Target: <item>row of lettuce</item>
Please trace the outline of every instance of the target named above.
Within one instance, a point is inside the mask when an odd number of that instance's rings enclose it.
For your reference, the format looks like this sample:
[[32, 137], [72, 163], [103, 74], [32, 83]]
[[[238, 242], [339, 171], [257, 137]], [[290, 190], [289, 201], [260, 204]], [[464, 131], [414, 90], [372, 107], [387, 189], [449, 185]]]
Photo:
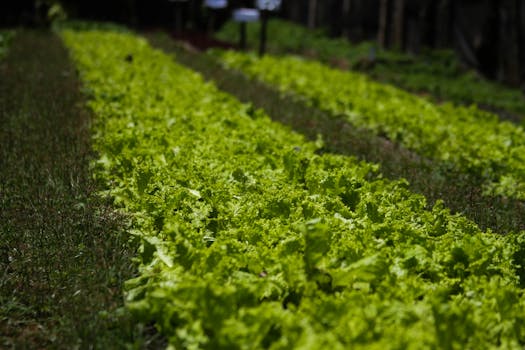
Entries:
[[[447, 100], [462, 104], [476, 103], [482, 106], [504, 110], [525, 116], [525, 97], [521, 91], [490, 82], [473, 71], [466, 70], [451, 51], [444, 50], [426, 51], [414, 56], [398, 52], [378, 49], [376, 44], [372, 42], [353, 44], [342, 38], [329, 38], [321, 30], [314, 31], [285, 20], [271, 19], [268, 28], [268, 47], [270, 52], [275, 54], [292, 53], [301, 54], [340, 66], [366, 71], [373, 78], [400, 86], [411, 91], [430, 93], [439, 100]], [[220, 39], [234, 43], [238, 42], [239, 36], [238, 24], [232, 21], [226, 23], [216, 35]], [[258, 46], [260, 23], [249, 23], [247, 27], [247, 43], [254, 48]]]
[[94, 146], [100, 157], [94, 166], [95, 175], [109, 186], [107, 191], [133, 219], [133, 233], [141, 238], [140, 275], [127, 283], [127, 306], [141, 322], [154, 322], [174, 348], [203, 349], [325, 349], [431, 349], [439, 348], [462, 349], [494, 348], [515, 349], [525, 346], [525, 266], [525, 234], [498, 235], [483, 231], [462, 216], [452, 215], [439, 203], [429, 210], [424, 197], [408, 192], [405, 182], [383, 180], [376, 167], [345, 156], [315, 153], [318, 146], [270, 119], [262, 111], [243, 104], [203, 80], [201, 76], [175, 63], [172, 57], [151, 48], [145, 40], [129, 34], [106, 31], [65, 31], [60, 32], [77, 66], [94, 115]]
[[215, 53], [224, 65], [231, 69], [240, 70], [250, 77], [264, 82], [298, 98], [313, 106], [329, 112], [335, 117], [344, 118], [354, 125], [371, 130], [379, 135], [383, 135], [424, 157], [432, 159], [479, 177], [484, 181], [485, 193], [491, 195], [502, 195], [525, 200], [525, 133], [522, 127], [508, 122], [502, 122], [494, 115], [474, 107], [455, 106], [450, 104], [437, 105], [427, 100], [400, 90], [392, 86], [378, 83], [359, 73], [334, 69], [320, 63], [291, 56], [278, 57], [267, 55], [261, 58], [246, 53], [230, 51], [216, 51]]
[[15, 33], [15, 31], [11, 30], [0, 30], [0, 60], [2, 60], [7, 54], [8, 49], [14, 37]]

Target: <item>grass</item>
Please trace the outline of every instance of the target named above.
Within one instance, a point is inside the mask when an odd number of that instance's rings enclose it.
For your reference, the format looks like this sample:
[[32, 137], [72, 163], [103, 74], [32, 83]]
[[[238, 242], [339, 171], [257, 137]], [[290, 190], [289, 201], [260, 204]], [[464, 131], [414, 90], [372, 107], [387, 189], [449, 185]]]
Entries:
[[376, 136], [365, 130], [356, 128], [342, 119], [308, 106], [299, 100], [282, 94], [262, 83], [250, 81], [242, 74], [224, 69], [211, 56], [190, 50], [161, 34], [148, 34], [148, 38], [153, 45], [175, 54], [178, 61], [201, 73], [206, 79], [214, 81], [220, 88], [234, 95], [242, 101], [253, 104], [253, 108], [262, 108], [275, 120], [287, 125], [313, 140], [321, 136], [325, 143], [324, 151], [357, 156], [361, 159], [380, 164], [383, 175], [391, 179], [406, 178], [410, 183], [411, 190], [425, 195], [431, 205], [438, 199], [443, 199], [445, 203], [452, 211], [464, 214], [484, 229], [488, 228], [503, 233], [525, 229], [525, 206], [523, 202], [502, 197], [487, 197], [482, 195], [481, 190], [482, 180], [472, 175], [459, 172], [447, 165], [421, 158], [387, 139]]
[[49, 32], [19, 31], [8, 53], [0, 65], [0, 254], [0, 348], [34, 349], [41, 348], [73, 349], [144, 348], [161, 346], [164, 342], [151, 328], [144, 325], [135, 325], [123, 307], [123, 282], [136, 274], [135, 268], [131, 261], [135, 254], [136, 246], [125, 233], [130, 221], [112, 208], [111, 200], [95, 195], [101, 187], [92, 180], [89, 165], [94, 156], [90, 143], [90, 124], [91, 116], [85, 107], [77, 77], [59, 38]]

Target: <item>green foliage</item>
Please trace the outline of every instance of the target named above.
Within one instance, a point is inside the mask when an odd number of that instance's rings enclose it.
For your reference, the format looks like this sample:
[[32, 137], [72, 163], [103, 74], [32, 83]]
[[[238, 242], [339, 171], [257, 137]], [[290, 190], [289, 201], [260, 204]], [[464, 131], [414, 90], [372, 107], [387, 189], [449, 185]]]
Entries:
[[66, 11], [64, 9], [60, 2], [56, 2], [52, 1], [49, 5], [49, 9], [47, 15], [48, 20], [51, 22], [61, 21], [65, 21], [67, 19], [68, 15]]
[[438, 105], [390, 86], [374, 82], [362, 74], [337, 70], [316, 62], [294, 57], [275, 57], [267, 55], [261, 59], [249, 54], [233, 52], [219, 52], [218, 54], [226, 66], [243, 71], [249, 76], [273, 85], [284, 92], [294, 94], [316, 107], [329, 112], [335, 116], [342, 116], [356, 126], [367, 128], [425, 156], [450, 164], [465, 172], [476, 174], [485, 180], [485, 191], [490, 194], [504, 195], [525, 200], [525, 133], [522, 128], [507, 122], [500, 122], [497, 117], [474, 107], [456, 107], [450, 104]]
[[521, 261], [513, 260], [523, 254], [523, 234], [502, 236], [481, 232], [477, 226], [460, 216], [451, 214], [439, 203], [428, 211], [424, 197], [408, 192], [405, 183], [382, 180], [375, 165], [357, 162], [354, 158], [328, 154], [316, 155], [317, 146], [222, 92], [195, 73], [173, 62], [172, 58], [151, 48], [144, 40], [131, 35], [99, 31], [78, 32], [63, 31], [63, 37], [77, 65], [96, 116], [94, 143], [100, 159], [94, 166], [98, 177], [107, 183], [115, 201], [134, 217], [134, 233], [142, 240], [140, 276], [128, 282], [127, 305], [141, 321], [154, 321], [174, 348], [203, 349], [325, 349], [518, 348], [525, 344], [524, 295], [520, 285]]
[[102, 22], [79, 20], [58, 19], [53, 22], [53, 30], [57, 32], [68, 29], [71, 30], [104, 30], [116, 32], [128, 33], [131, 31], [124, 26], [110, 22]]
[[15, 31], [13, 30], [0, 30], [0, 60], [2, 60], [7, 54], [8, 49], [15, 35]]
[[[522, 92], [488, 81], [474, 72], [464, 70], [451, 50], [427, 50], [416, 56], [388, 50], [379, 50], [374, 42], [365, 42], [355, 45], [342, 38], [328, 38], [321, 30], [313, 31], [296, 24], [284, 20], [272, 19], [268, 26], [268, 51], [276, 54], [291, 53], [303, 54], [340, 66], [347, 66], [353, 69], [363, 69], [373, 78], [396, 85], [411, 91], [431, 93], [438, 100], [448, 100], [461, 104], [474, 103], [485, 106], [525, 115], [525, 97]], [[217, 35], [219, 39], [231, 42], [238, 42], [239, 38], [238, 24], [231, 21], [226, 23]], [[254, 49], [258, 44], [259, 23], [248, 23], [247, 28], [247, 44]]]

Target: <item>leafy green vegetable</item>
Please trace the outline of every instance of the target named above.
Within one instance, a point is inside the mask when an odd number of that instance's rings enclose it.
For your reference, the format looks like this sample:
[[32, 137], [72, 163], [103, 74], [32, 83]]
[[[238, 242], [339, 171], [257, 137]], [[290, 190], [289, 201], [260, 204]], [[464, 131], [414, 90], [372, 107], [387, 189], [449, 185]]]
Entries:
[[[362, 70], [375, 79], [397, 85], [410, 91], [431, 93], [437, 100], [448, 100], [460, 104], [476, 103], [481, 106], [504, 110], [525, 116], [525, 97], [522, 92], [487, 80], [474, 72], [465, 70], [451, 50], [425, 50], [417, 56], [411, 55], [389, 50], [379, 50], [374, 42], [352, 44], [343, 38], [329, 38], [320, 30], [312, 30], [284, 20], [272, 19], [268, 26], [268, 51], [275, 54], [297, 53], [339, 66]], [[219, 39], [235, 43], [239, 40], [238, 23], [231, 21], [226, 23], [216, 35]], [[247, 23], [247, 41], [249, 46], [256, 48], [258, 44], [260, 27], [259, 23]]]
[[485, 191], [489, 194], [504, 195], [525, 200], [525, 134], [524, 129], [508, 122], [500, 122], [497, 117], [474, 107], [457, 107], [450, 104], [437, 105], [391, 86], [375, 82], [361, 74], [333, 69], [317, 62], [305, 60], [297, 57], [276, 57], [267, 55], [260, 59], [253, 55], [231, 51], [216, 53], [227, 67], [240, 70], [249, 76], [275, 86], [283, 92], [294, 94], [314, 106], [331, 113], [335, 116], [342, 116], [355, 125], [369, 129], [409, 148], [424, 156], [439, 160], [452, 165], [463, 171], [479, 175], [485, 182]]
[[101, 159], [94, 165], [97, 176], [108, 184], [108, 191], [134, 219], [134, 233], [144, 241], [139, 256], [140, 276], [128, 282], [127, 305], [141, 321], [154, 321], [173, 348], [238, 349], [324, 349], [519, 348], [525, 344], [525, 301], [521, 268], [525, 234], [496, 235], [482, 232], [466, 218], [452, 214], [439, 203], [428, 211], [424, 197], [408, 192], [405, 181], [391, 182], [381, 178], [375, 165], [358, 162], [353, 158], [328, 154], [316, 155], [317, 146], [271, 120], [261, 111], [255, 111], [207, 83], [197, 74], [175, 63], [171, 57], [151, 48], [146, 41], [129, 34], [100, 31], [65, 31], [61, 34], [78, 67], [96, 117], [94, 143]]

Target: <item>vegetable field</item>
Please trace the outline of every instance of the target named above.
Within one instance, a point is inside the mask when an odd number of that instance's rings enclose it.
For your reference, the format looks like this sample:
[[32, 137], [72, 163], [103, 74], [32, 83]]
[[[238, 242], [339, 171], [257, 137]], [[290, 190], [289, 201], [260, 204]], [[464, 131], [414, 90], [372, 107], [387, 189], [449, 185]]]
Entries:
[[[321, 30], [313, 31], [288, 21], [272, 19], [268, 26], [269, 35], [268, 50], [274, 54], [287, 54], [291, 52], [322, 61], [340, 68], [358, 70], [377, 80], [398, 86], [409, 91], [432, 95], [436, 101], [445, 100], [460, 104], [477, 104], [483, 107], [498, 111], [503, 115], [516, 114], [510, 118], [521, 121], [525, 113], [525, 98], [519, 90], [510, 88], [488, 81], [475, 72], [467, 70], [455, 56], [452, 51], [442, 50], [422, 52], [417, 57], [392, 50], [379, 50], [375, 42], [366, 42], [358, 44], [350, 44], [347, 40], [329, 38]], [[216, 35], [219, 39], [234, 43], [239, 42], [239, 29], [236, 23], [229, 21]], [[247, 24], [247, 42], [252, 49], [257, 47], [260, 27], [258, 22]]]
[[[525, 232], [518, 227], [503, 232], [482, 227], [458, 210], [450, 210], [444, 200], [431, 200], [411, 190], [409, 181], [383, 175], [384, 164], [367, 162], [350, 151], [333, 152], [320, 133], [314, 140], [275, 120], [274, 115], [286, 110], [283, 101], [266, 94], [268, 111], [217, 88], [223, 83], [210, 81], [186, 65], [180, 56], [153, 47], [154, 40], [116, 26], [77, 23], [58, 27], [52, 35], [20, 33], [10, 39], [0, 65], [0, 98], [0, 120], [7, 128], [0, 133], [8, 170], [0, 171], [4, 243], [0, 247], [0, 261], [6, 272], [0, 283], [10, 289], [0, 294], [3, 304], [0, 315], [0, 345], [17, 347], [17, 339], [33, 332], [47, 334], [20, 347], [76, 348], [259, 349], [519, 349], [525, 348]], [[324, 63], [287, 56], [258, 57], [240, 52], [215, 51], [195, 54], [215, 63], [224, 79], [236, 85], [239, 75], [299, 104], [306, 126], [315, 112], [327, 114], [326, 124], [343, 120], [345, 128], [355, 128], [354, 137], [379, 137], [393, 149], [479, 179], [482, 195], [497, 204], [511, 202], [522, 206], [525, 199], [525, 133], [522, 128], [478, 108], [435, 103], [356, 73], [332, 68]], [[40, 54], [34, 61], [26, 50], [18, 70], [12, 70], [22, 49], [17, 40], [25, 41], [25, 50], [38, 46]], [[44, 223], [39, 227], [15, 213], [21, 208]], [[37, 74], [38, 63], [45, 60], [46, 44], [54, 62]], [[19, 145], [25, 134], [29, 143], [42, 145], [35, 153]], [[16, 93], [7, 93], [19, 81], [33, 87]], [[74, 328], [60, 340], [59, 332], [52, 329]], [[67, 318], [58, 315], [66, 307]], [[31, 299], [31, 290], [41, 293]], [[45, 79], [58, 83], [46, 85]]]
[[327, 67], [321, 64], [292, 57], [287, 58], [266, 56], [261, 59], [241, 53], [227, 52], [222, 55], [222, 59], [227, 66], [241, 70], [250, 76], [277, 86], [281, 91], [294, 94], [307, 100], [307, 102], [336, 116], [342, 116], [355, 125], [369, 129], [378, 134], [384, 134], [389, 138], [424, 156], [440, 160], [467, 172], [473, 172], [485, 178], [485, 192], [525, 199], [525, 133], [522, 127], [506, 122], [502, 122], [494, 115], [480, 110], [475, 107], [459, 107], [448, 104], [438, 106], [422, 98], [410, 94], [390, 86], [376, 83], [357, 73], [345, 72]]
[[321, 144], [308, 142], [294, 132], [270, 121], [263, 111], [252, 109], [203, 81], [199, 75], [175, 63], [173, 58], [151, 48], [144, 40], [128, 34], [99, 31], [77, 32], [64, 30], [63, 37], [78, 68], [95, 115], [95, 148], [101, 157], [95, 166], [96, 176], [103, 180], [116, 203], [133, 216], [133, 234], [141, 237], [140, 275], [127, 283], [127, 305], [141, 321], [153, 321], [175, 348], [395, 348], [518, 348], [524, 344], [523, 245], [523, 234], [500, 235], [481, 231], [475, 224], [438, 204], [428, 209], [424, 197], [407, 191], [403, 182], [384, 180], [373, 165], [357, 161], [352, 157], [315, 153]]

